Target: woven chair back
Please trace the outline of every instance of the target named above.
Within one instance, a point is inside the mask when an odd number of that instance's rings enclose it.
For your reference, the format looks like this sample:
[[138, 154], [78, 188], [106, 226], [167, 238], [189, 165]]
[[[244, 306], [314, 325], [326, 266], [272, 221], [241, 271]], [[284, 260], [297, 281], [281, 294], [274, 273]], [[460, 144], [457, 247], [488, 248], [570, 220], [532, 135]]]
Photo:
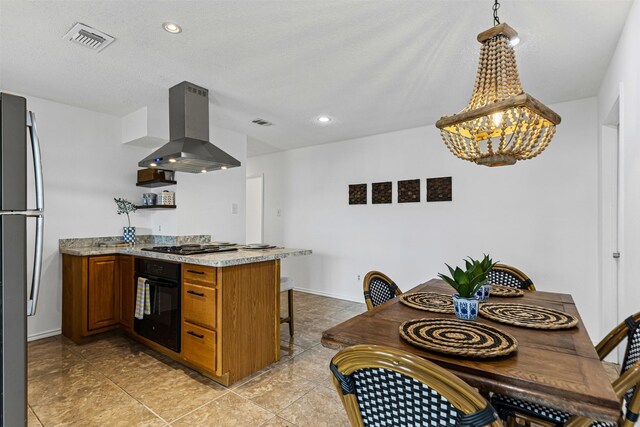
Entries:
[[402, 293], [396, 284], [389, 277], [382, 273], [377, 271], [370, 271], [365, 277], [363, 284], [363, 290], [365, 299], [368, 309], [371, 309], [384, 303]]
[[500, 426], [496, 412], [476, 391], [450, 372], [426, 360], [400, 350], [379, 346], [359, 345], [341, 351], [333, 358], [330, 367], [334, 377], [334, 382], [353, 426], [392, 426], [396, 427], [411, 426], [466, 427]]
[[521, 271], [514, 267], [503, 264], [496, 264], [488, 274], [489, 281], [490, 283], [524, 290], [535, 290], [535, 286], [529, 277]]

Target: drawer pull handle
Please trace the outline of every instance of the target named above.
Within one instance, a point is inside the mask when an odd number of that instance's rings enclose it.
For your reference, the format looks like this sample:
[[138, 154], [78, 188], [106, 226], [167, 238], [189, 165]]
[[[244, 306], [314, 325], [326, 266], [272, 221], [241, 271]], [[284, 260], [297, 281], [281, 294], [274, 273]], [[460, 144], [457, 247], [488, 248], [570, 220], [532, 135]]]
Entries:
[[200, 297], [204, 297], [206, 295], [203, 293], [196, 292], [192, 290], [188, 290], [187, 293], [195, 295]]
[[198, 334], [192, 331], [188, 331], [187, 333], [200, 339], [203, 339], [204, 337], [204, 335], [200, 334]]
[[206, 273], [202, 271], [191, 270], [187, 270], [187, 272], [195, 274], [203, 275]]

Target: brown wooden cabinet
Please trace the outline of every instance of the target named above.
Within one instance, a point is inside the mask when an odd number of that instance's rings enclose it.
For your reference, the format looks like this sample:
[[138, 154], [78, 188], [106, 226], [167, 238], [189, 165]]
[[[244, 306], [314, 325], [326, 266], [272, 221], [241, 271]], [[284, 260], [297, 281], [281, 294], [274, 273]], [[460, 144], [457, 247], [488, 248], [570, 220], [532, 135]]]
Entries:
[[87, 294], [88, 300], [88, 330], [94, 330], [118, 324], [120, 320], [119, 291], [119, 280], [118, 261], [116, 255], [109, 256], [89, 257], [88, 268]]
[[133, 322], [133, 266], [132, 257], [123, 255], [91, 256], [73, 256], [64, 254], [63, 259], [63, 285], [62, 318], [62, 334], [77, 343], [81, 342], [84, 337], [117, 328], [120, 323], [131, 329]]
[[191, 367], [225, 385], [229, 385], [279, 360], [280, 356], [279, 287], [280, 261], [275, 260], [216, 268], [202, 265], [182, 264], [181, 317], [181, 352], [176, 352], [136, 334], [133, 327], [135, 303], [134, 257], [126, 255], [90, 256], [73, 256], [65, 254], [63, 258], [63, 311], [62, 328], [63, 334], [77, 343], [81, 343], [85, 337], [114, 329], [121, 326], [129, 335], [155, 350]]
[[125, 328], [131, 330], [133, 329], [133, 324], [135, 304], [135, 295], [134, 272], [133, 258], [130, 256], [119, 256], [119, 272], [120, 294], [120, 324]]

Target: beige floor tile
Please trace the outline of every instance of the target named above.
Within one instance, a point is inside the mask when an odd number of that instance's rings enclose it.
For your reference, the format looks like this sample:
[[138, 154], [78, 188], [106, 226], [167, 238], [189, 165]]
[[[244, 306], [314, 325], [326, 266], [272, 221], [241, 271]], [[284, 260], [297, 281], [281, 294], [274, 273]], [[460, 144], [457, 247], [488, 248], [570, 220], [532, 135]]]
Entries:
[[[46, 398], [43, 403], [35, 404], [31, 402], [32, 409], [44, 426], [74, 424], [89, 417], [96, 416], [103, 412], [116, 408], [125, 407], [135, 401], [121, 389], [107, 380], [102, 381], [96, 376], [85, 376], [82, 381], [76, 382], [73, 387], [69, 387], [62, 390], [51, 390], [51, 394], [55, 394], [55, 398]], [[51, 376], [44, 376], [37, 379], [47, 378]]]
[[[289, 344], [294, 344], [304, 349], [308, 349], [313, 347], [319, 344], [322, 336], [321, 333], [316, 332], [310, 333], [306, 332], [303, 328], [298, 328], [295, 333], [294, 337], [290, 337], [288, 333], [288, 329], [284, 331], [281, 327], [281, 341], [288, 345]], [[282, 326], [285, 328], [287, 326]]]
[[289, 362], [292, 366], [292, 371], [294, 374], [316, 383], [321, 384], [332, 389], [333, 383], [329, 368], [330, 361], [337, 352], [336, 350], [325, 348], [320, 345], [306, 351], [295, 357]]
[[262, 423], [272, 418], [273, 414], [243, 398], [233, 393], [229, 393], [201, 407], [173, 423], [172, 426], [195, 427], [205, 427], [218, 426], [216, 427], [258, 426]]
[[28, 417], [27, 420], [27, 426], [30, 427], [42, 427], [42, 425], [31, 408], [29, 406], [27, 414]]
[[145, 351], [147, 348], [136, 342], [122, 335], [112, 334], [105, 338], [96, 337], [91, 341], [85, 344], [79, 345], [72, 344], [69, 346], [70, 350], [80, 355], [86, 359], [91, 359], [97, 357], [104, 357], [110, 355], [115, 355], [120, 354], [124, 351], [130, 352], [141, 351]]
[[95, 427], [99, 426], [118, 427], [156, 427], [167, 426], [166, 422], [154, 414], [147, 407], [132, 399], [124, 404], [112, 407], [96, 414], [72, 423], [73, 427]]
[[250, 400], [254, 403], [274, 413], [288, 406], [313, 388], [315, 384], [295, 375], [287, 364], [271, 370], [245, 383], [234, 390], [239, 395]]
[[56, 340], [40, 345], [28, 345], [28, 375], [29, 379], [61, 371], [69, 368], [77, 364], [82, 362], [82, 358], [68, 349], [60, 340]]
[[226, 388], [199, 374], [185, 368], [175, 370], [156, 377], [150, 377], [143, 381], [128, 385], [124, 388], [129, 394], [148, 407], [165, 420], [170, 422], [219, 397], [228, 392]]
[[28, 402], [33, 408], [37, 405], [43, 405], [55, 400], [61, 400], [69, 393], [79, 389], [86, 388], [90, 390], [110, 382], [105, 377], [101, 375], [85, 362], [79, 362], [67, 369], [30, 379], [28, 383]]
[[349, 423], [347, 416], [336, 390], [332, 390], [322, 386], [318, 386], [283, 410], [278, 412], [278, 416], [300, 427], [337, 427], [341, 426], [348, 427]]
[[176, 369], [176, 365], [171, 363], [166, 363], [145, 352], [140, 351], [134, 352], [123, 351], [119, 354], [109, 354], [103, 357], [97, 357], [86, 361], [93, 367], [118, 385], [126, 390], [131, 390], [136, 388], [138, 384], [145, 383], [150, 378], [155, 378], [171, 372]]
[[260, 427], [297, 427], [296, 425], [277, 416], [260, 425]]

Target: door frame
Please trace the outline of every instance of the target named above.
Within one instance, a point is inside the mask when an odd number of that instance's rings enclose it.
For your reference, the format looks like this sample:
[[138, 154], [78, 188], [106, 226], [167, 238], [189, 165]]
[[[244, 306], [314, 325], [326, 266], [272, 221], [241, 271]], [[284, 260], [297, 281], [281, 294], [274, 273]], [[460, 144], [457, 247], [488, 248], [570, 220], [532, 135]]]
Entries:
[[[618, 95], [608, 109], [608, 113], [600, 127], [600, 158], [599, 197], [600, 203], [599, 210], [600, 218], [598, 255], [600, 260], [599, 283], [600, 308], [601, 312], [601, 337], [605, 335], [621, 322], [621, 308], [626, 297], [624, 275], [625, 254], [624, 229], [624, 129], [623, 109], [624, 104], [622, 83], [620, 83]], [[619, 363], [622, 359], [624, 349], [620, 349], [610, 355], [606, 360]], [[613, 259], [613, 251], [621, 254], [618, 259]], [[615, 208], [617, 204], [617, 218]]]
[[[264, 242], [264, 196], [264, 173], [260, 174], [252, 175], [246, 177], [247, 182], [252, 179], [260, 179], [260, 192], [261, 198], [260, 202], [261, 206], [260, 225], [260, 243]], [[247, 204], [245, 200], [246, 207], [245, 212], [245, 233], [246, 235], [247, 221], [247, 217], [249, 210], [248, 202]], [[247, 244], [252, 243], [259, 243], [257, 242], [250, 242], [246, 241]], [[245, 240], [249, 237], [245, 236]]]

